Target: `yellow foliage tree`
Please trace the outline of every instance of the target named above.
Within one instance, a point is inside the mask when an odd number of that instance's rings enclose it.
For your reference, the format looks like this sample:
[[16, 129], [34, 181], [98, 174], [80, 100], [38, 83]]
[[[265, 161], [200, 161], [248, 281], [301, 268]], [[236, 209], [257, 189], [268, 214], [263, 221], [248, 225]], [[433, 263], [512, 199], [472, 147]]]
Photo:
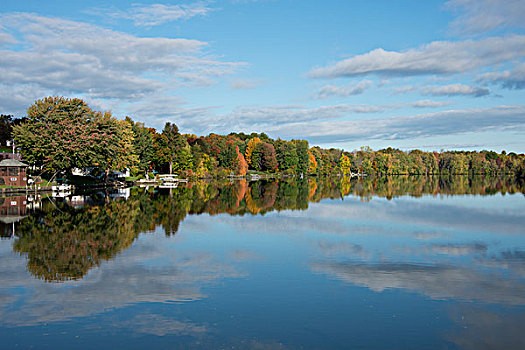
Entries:
[[257, 137], [254, 137], [248, 141], [245, 153], [245, 157], [244, 157], [247, 163], [250, 168], [253, 168], [252, 163], [252, 155], [256, 147], [259, 143], [262, 143], [261, 139]]
[[308, 169], [308, 173], [310, 173], [311, 174], [316, 172], [318, 167], [318, 164], [316, 159], [312, 152], [308, 151], [309, 163]]
[[347, 175], [351, 173], [351, 162], [348, 156], [344, 154], [342, 154], [339, 162], [340, 169], [343, 175]]

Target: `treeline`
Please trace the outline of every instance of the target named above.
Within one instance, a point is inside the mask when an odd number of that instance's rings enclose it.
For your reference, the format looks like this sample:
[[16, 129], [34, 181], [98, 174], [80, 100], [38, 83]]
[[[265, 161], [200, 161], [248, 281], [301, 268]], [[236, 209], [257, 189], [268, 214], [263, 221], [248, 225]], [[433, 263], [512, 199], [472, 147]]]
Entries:
[[180, 133], [176, 124], [166, 123], [161, 133], [127, 117], [120, 121], [107, 112], [103, 113], [94, 111], [82, 100], [59, 97], [47, 97], [34, 103], [28, 110], [27, 117], [14, 121], [9, 118], [2, 118], [13, 124], [3, 129], [10, 130], [24, 159], [44, 173], [69, 172], [74, 168], [96, 167], [107, 174], [113, 170], [131, 169], [133, 175], [146, 176], [154, 172], [167, 173], [177, 172], [183, 176], [201, 178], [233, 176], [243, 176], [250, 172], [278, 173], [285, 175], [301, 174], [306, 175], [360, 174], [375, 175], [429, 175], [482, 174], [486, 175], [511, 174], [521, 177], [525, 176], [525, 154], [488, 151], [470, 152], [465, 151], [425, 152], [418, 150], [407, 152], [391, 148], [375, 151], [367, 147], [351, 152], [338, 149], [325, 149], [318, 147], [310, 147], [306, 140], [291, 140], [273, 139], [264, 133], [231, 133], [227, 135], [210, 134], [206, 137]]
[[58, 97], [48, 97], [37, 101], [28, 109], [27, 116], [18, 121], [5, 115], [2, 120], [9, 125], [4, 128], [10, 132], [4, 139], [14, 138], [16, 145], [24, 160], [44, 174], [54, 174], [58, 172], [70, 173], [75, 168], [85, 169], [93, 166], [108, 175], [113, 170], [120, 171], [126, 168], [130, 169], [133, 175], [146, 175], [154, 172], [165, 173], [176, 172], [185, 176], [203, 178], [234, 175], [243, 176], [250, 170], [269, 173], [307, 174], [309, 165], [309, 146], [306, 140], [273, 140], [263, 133], [253, 133], [249, 135], [242, 133], [233, 133], [225, 136], [214, 134], [199, 137], [195, 135], [181, 134], [176, 124], [167, 122], [161, 132], [134, 121], [130, 117], [120, 120], [114, 117], [108, 112], [99, 112], [92, 110], [82, 99]]
[[353, 171], [351, 172], [379, 175], [439, 175], [443, 176], [454, 175], [496, 175], [500, 174], [517, 175], [521, 177], [525, 176], [525, 155], [505, 152], [498, 153], [486, 150], [480, 151], [456, 151], [434, 152], [424, 152], [420, 150], [414, 150], [407, 152], [391, 148], [373, 151], [368, 147], [363, 147], [358, 151], [349, 153], [335, 150], [328, 150], [332, 155], [331, 162], [335, 165], [335, 161], [340, 154], [339, 166], [342, 172]]

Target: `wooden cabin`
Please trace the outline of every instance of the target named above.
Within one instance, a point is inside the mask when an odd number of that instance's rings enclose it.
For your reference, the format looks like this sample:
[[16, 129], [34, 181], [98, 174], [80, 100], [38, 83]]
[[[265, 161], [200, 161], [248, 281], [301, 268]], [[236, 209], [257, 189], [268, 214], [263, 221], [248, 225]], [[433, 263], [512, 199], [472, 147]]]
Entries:
[[28, 165], [22, 162], [15, 159], [5, 159], [0, 162], [0, 185], [17, 186], [27, 186], [27, 173], [26, 173]]

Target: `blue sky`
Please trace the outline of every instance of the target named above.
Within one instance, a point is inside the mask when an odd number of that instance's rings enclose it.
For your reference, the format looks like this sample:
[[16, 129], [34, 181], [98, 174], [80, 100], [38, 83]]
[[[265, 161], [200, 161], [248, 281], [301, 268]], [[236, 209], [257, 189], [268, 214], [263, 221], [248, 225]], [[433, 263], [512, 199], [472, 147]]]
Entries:
[[95, 110], [111, 110], [116, 117], [129, 116], [159, 130], [168, 121], [176, 123], [182, 132], [206, 135], [211, 132], [224, 134], [231, 131], [264, 132], [275, 138], [306, 138], [313, 145], [351, 150], [366, 145], [376, 149], [390, 146], [403, 149], [489, 149], [525, 153], [525, 2], [518, 0], [385, 1], [237, 0], [211, 1], [143, 1], [135, 3], [126, 1], [3, 1], [0, 12], [0, 113], [21, 116], [36, 99], [51, 95], [84, 98]]

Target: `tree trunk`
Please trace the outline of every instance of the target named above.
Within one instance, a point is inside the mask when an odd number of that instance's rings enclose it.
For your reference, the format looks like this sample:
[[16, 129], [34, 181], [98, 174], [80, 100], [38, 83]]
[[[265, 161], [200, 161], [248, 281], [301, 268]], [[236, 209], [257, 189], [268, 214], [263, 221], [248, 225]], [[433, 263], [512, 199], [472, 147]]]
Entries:
[[169, 173], [171, 176], [173, 167], [173, 162], [169, 162]]

